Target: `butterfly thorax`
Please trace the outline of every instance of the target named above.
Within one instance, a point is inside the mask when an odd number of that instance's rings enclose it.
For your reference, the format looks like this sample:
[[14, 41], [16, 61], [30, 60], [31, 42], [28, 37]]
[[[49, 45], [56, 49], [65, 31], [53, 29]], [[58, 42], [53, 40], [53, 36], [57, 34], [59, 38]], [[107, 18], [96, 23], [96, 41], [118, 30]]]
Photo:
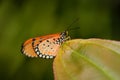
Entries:
[[71, 39], [69, 35], [68, 36], [68, 31], [63, 31], [65, 32], [61, 32], [60, 37], [60, 39], [58, 39], [60, 43], [61, 44], [66, 41]]

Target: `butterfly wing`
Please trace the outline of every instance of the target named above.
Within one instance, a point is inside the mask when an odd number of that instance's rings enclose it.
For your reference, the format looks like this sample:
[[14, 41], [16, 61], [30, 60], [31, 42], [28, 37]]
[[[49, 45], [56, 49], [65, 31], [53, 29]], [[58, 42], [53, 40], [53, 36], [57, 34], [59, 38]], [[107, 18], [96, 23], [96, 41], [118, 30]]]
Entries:
[[22, 46], [22, 50], [21, 50], [23, 54], [24, 54], [30, 57], [38, 57], [38, 53], [37, 55], [35, 51], [35, 46], [41, 43], [45, 40], [49, 38], [51, 38], [55, 36], [58, 36], [60, 34], [50, 34], [52, 35], [43, 36], [29, 39], [27, 41], [26, 40]]
[[37, 56], [34, 51], [32, 44], [33, 39], [32, 38], [24, 42], [23, 46], [22, 44], [22, 50], [21, 48], [22, 53], [30, 57], [37, 57]]
[[45, 58], [49, 59], [47, 58], [54, 58], [52, 57], [56, 56], [57, 53], [60, 46], [59, 42], [56, 40], [61, 36], [57, 35], [56, 36], [49, 38], [43, 41], [39, 44], [35, 46], [35, 52], [38, 56], [39, 54], [39, 57]]

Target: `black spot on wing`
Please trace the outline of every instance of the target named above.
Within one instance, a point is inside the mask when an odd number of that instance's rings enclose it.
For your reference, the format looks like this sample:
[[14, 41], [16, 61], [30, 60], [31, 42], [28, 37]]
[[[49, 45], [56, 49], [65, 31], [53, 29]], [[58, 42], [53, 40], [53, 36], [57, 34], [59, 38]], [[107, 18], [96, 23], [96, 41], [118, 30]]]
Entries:
[[38, 41], [41, 43], [42, 41], [43, 40]]
[[32, 41], [35, 41], [37, 39], [33, 38]]
[[49, 40], [46, 40], [46, 42], [49, 42]]
[[32, 47], [34, 47], [34, 43], [36, 39], [34, 37], [32, 40]]
[[49, 47], [51, 45], [46, 46]]

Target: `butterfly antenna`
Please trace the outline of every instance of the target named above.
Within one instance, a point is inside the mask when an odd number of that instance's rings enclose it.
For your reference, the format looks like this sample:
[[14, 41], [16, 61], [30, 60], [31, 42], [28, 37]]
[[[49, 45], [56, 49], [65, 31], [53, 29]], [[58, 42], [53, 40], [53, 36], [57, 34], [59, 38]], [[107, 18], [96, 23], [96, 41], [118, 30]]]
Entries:
[[69, 31], [74, 30], [80, 29], [80, 27], [76, 27], [74, 28], [70, 28]]
[[76, 19], [69, 25], [65, 31], [68, 31], [72, 25], [78, 21], [80, 19], [78, 18]]

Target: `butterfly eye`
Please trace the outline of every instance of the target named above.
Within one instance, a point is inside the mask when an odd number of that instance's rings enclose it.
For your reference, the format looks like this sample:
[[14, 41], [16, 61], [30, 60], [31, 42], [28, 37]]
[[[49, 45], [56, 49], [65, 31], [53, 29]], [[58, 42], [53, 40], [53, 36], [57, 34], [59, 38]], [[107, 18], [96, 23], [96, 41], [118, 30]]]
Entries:
[[65, 31], [60, 34], [63, 36], [68, 36], [68, 31]]
[[68, 31], [65, 31], [66, 36], [68, 36]]

